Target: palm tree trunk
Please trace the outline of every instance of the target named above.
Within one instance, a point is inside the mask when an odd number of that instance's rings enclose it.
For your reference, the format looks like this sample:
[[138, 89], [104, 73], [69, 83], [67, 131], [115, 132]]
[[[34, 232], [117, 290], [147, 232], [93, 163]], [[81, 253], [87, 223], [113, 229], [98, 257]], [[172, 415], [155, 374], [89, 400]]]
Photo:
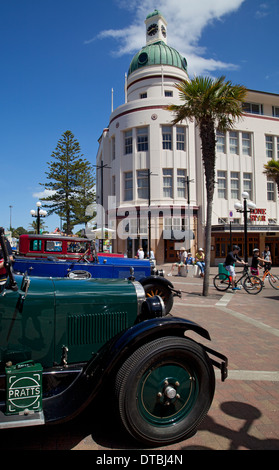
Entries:
[[210, 265], [211, 245], [211, 237], [212, 215], [212, 210], [213, 202], [212, 198], [207, 197], [207, 202], [206, 220], [205, 237], [205, 268], [203, 284], [203, 296], [207, 296], [208, 295], [209, 285]]
[[205, 269], [203, 285], [203, 295], [207, 297], [209, 286], [210, 265], [211, 243], [212, 210], [215, 181], [215, 152], [216, 140], [214, 123], [211, 119], [206, 119], [200, 123], [200, 136], [202, 143], [202, 156], [205, 173], [207, 201], [205, 239]]

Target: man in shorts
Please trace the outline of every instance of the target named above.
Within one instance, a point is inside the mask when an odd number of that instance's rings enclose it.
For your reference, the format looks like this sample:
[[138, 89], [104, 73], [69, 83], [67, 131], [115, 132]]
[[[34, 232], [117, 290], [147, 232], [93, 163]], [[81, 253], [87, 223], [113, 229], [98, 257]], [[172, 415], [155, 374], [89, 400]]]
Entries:
[[238, 255], [239, 251], [240, 251], [240, 247], [234, 244], [233, 249], [233, 250], [229, 252], [226, 258], [224, 265], [232, 279], [232, 290], [240, 290], [240, 287], [235, 287], [235, 279], [236, 279], [234, 263], [238, 263], [246, 265], [245, 261], [241, 259]]

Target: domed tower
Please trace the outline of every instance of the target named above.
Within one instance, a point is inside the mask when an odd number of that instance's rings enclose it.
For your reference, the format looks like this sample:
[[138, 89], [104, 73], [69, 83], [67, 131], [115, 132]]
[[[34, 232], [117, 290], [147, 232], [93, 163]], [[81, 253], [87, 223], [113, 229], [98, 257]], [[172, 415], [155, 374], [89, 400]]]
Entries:
[[[114, 243], [114, 251], [127, 252], [128, 256], [134, 256], [140, 244], [146, 253], [152, 247], [159, 262], [169, 261], [174, 256], [178, 240], [189, 248], [192, 241], [173, 239], [173, 208], [177, 207], [178, 211], [188, 203], [186, 183], [195, 171], [194, 162], [190, 166], [191, 141], [195, 142], [194, 133], [194, 125], [184, 122], [172, 126], [172, 114], [165, 108], [169, 104], [182, 104], [175, 83], [188, 79], [186, 59], [176, 50], [167, 44], [167, 23], [160, 11], [156, 10], [145, 19], [146, 31], [146, 45], [134, 55], [131, 61], [125, 83], [125, 103], [113, 111], [110, 117], [109, 127], [105, 129], [101, 139], [97, 159], [97, 165], [106, 165], [111, 168], [104, 171], [102, 193], [104, 205], [109, 214], [116, 213], [115, 225], [108, 224], [117, 231]], [[176, 231], [185, 229], [185, 214], [176, 216]], [[152, 228], [147, 216], [150, 207], [152, 215]], [[113, 209], [108, 202], [110, 196], [114, 197]], [[194, 187], [190, 198], [195, 200]], [[97, 184], [97, 195], [101, 190]]]
[[147, 16], [145, 21], [146, 27], [146, 45], [139, 51], [135, 55], [132, 60], [128, 71], [127, 92], [127, 100], [130, 101], [142, 97], [140, 90], [145, 88], [144, 93], [146, 92], [149, 98], [165, 96], [164, 87], [172, 87], [172, 93], [167, 93], [166, 97], [176, 96], [174, 85], [179, 79], [184, 80], [188, 78], [187, 71], [187, 63], [186, 59], [182, 57], [178, 51], [167, 45], [167, 22], [159, 11], [157, 10]]

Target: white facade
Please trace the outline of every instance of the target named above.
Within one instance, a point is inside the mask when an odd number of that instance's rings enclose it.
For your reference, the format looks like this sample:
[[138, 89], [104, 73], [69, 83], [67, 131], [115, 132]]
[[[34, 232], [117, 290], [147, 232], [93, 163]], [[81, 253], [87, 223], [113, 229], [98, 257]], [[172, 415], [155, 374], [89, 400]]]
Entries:
[[[164, 108], [169, 104], [181, 104], [175, 84], [181, 80], [188, 79], [186, 60], [176, 51], [167, 45], [167, 24], [160, 12], [156, 11], [146, 18], [147, 43], [132, 60], [125, 86], [125, 103], [111, 113], [109, 127], [104, 130], [99, 142], [97, 165], [106, 167], [97, 171], [97, 195], [110, 216], [105, 222], [115, 229], [114, 251], [134, 256], [139, 245], [145, 244], [143, 249], [148, 250], [148, 237], [158, 262], [174, 261], [176, 247], [183, 245], [194, 250], [203, 245], [206, 207], [201, 147], [198, 131], [194, 123], [184, 121], [172, 127], [172, 114]], [[243, 119], [237, 123], [231, 132], [217, 136], [216, 185], [213, 208], [212, 262], [217, 263], [224, 255], [228, 242], [228, 223], [232, 221], [235, 230], [230, 229], [230, 236], [238, 234], [237, 239], [241, 246], [242, 229], [237, 223], [242, 224], [241, 214], [235, 212], [234, 203], [240, 200], [242, 191], [249, 191], [253, 201], [264, 213], [254, 214], [253, 234], [258, 234], [254, 241], [263, 247], [267, 233], [272, 231], [274, 237], [273, 254], [279, 256], [278, 222], [279, 218], [277, 187], [263, 175], [263, 166], [271, 155], [271, 146], [273, 145], [273, 158], [279, 158], [279, 96], [250, 90], [247, 96], [247, 111]], [[151, 211], [151, 222], [148, 221], [148, 207]], [[187, 195], [187, 185], [190, 189], [188, 202]], [[183, 228], [184, 235], [178, 231]]]

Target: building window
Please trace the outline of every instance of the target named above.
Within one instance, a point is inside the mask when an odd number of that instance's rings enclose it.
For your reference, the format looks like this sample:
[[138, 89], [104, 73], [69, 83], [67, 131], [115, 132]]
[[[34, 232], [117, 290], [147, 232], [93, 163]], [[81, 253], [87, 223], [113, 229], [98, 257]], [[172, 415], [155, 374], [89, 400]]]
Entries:
[[185, 230], [185, 220], [184, 218], [176, 217], [168, 217], [163, 219], [163, 229], [167, 231], [171, 231], [171, 230], [175, 231], [177, 230], [178, 231]]
[[138, 170], [137, 173], [137, 184], [138, 198], [141, 199], [148, 199], [148, 170]]
[[176, 131], [177, 146], [177, 150], [184, 151], [185, 151], [185, 128], [180, 126], [177, 126]]
[[[229, 235], [223, 235], [225, 236], [215, 238], [215, 258], [223, 257], [222, 258], [226, 257], [227, 253], [232, 249], [231, 243], [240, 247], [240, 256], [243, 256], [244, 236], [234, 236], [230, 237]], [[247, 239], [248, 245], [248, 255], [251, 256], [253, 255], [253, 249], [255, 246], [259, 246], [259, 235], [252, 236], [248, 235]]]
[[162, 139], [163, 149], [172, 150], [172, 127], [168, 126], [163, 126], [162, 129]]
[[142, 93], [140, 95], [140, 99], [144, 99], [147, 98], [147, 92]]
[[252, 194], [252, 174], [250, 173], [243, 173], [243, 191], [248, 193], [250, 201], [251, 200], [253, 199]]
[[173, 97], [173, 91], [170, 91], [166, 90], [164, 94], [165, 94], [165, 97]]
[[112, 179], [112, 195], [115, 196], [116, 194], [115, 176], [113, 174]]
[[173, 196], [173, 170], [169, 168], [165, 169], [163, 169], [163, 197], [170, 198], [174, 197]]
[[226, 171], [218, 171], [217, 174], [218, 195], [218, 198], [227, 199], [227, 176]]
[[276, 157], [276, 155], [278, 160], [279, 158], [279, 137], [275, 136], [266, 135], [265, 137], [266, 143], [266, 157], [271, 159]]
[[133, 130], [131, 130], [124, 132], [124, 142], [125, 154], [131, 154], [133, 151], [132, 131]]
[[240, 194], [239, 187], [239, 172], [231, 172], [231, 198], [234, 199], [239, 199]]
[[232, 131], [229, 134], [229, 138], [230, 154], [238, 154], [239, 152], [239, 136], [238, 132]]
[[144, 151], [148, 151], [148, 128], [146, 127], [142, 128], [137, 129], [137, 148], [138, 152]]
[[217, 144], [216, 142], [216, 148], [217, 152], [224, 153], [226, 153], [225, 137], [225, 133], [218, 131], [216, 133]]
[[270, 201], [275, 201], [275, 182], [272, 180], [268, 179], [267, 182], [267, 200]]
[[266, 157], [272, 159], [273, 157], [273, 137], [271, 136], [267, 136], [266, 134], [265, 138], [266, 142]]
[[112, 137], [111, 142], [111, 159], [114, 160], [115, 160], [115, 137]]
[[251, 134], [249, 133], [242, 133], [242, 154], [244, 155], [251, 156]]
[[185, 198], [186, 196], [186, 170], [182, 169], [177, 169], [177, 197], [181, 198]]
[[279, 107], [275, 106], [272, 106], [272, 112], [274, 117], [279, 117]]
[[133, 172], [132, 171], [124, 173], [124, 200], [126, 201], [133, 200]]
[[245, 102], [247, 103], [243, 103], [242, 108], [243, 106], [243, 111], [247, 113], [256, 114], [263, 114], [263, 105], [261, 104], [253, 103]]

